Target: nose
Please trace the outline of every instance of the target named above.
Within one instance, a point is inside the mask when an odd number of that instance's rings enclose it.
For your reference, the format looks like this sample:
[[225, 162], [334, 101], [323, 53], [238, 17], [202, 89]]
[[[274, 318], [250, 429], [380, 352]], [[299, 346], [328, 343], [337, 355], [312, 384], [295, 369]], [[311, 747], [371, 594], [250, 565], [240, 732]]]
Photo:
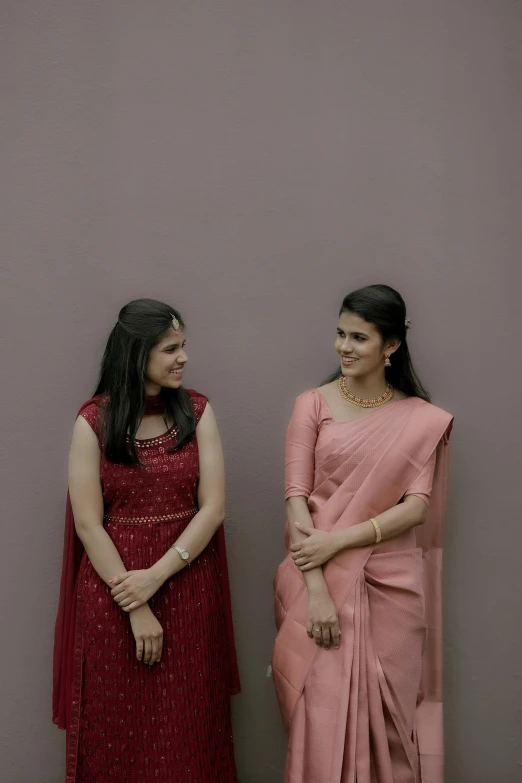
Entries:
[[340, 346], [340, 352], [344, 354], [350, 354], [352, 350], [352, 346], [350, 341], [348, 337], [346, 337], [343, 341]]
[[183, 365], [187, 363], [188, 359], [188, 357], [186, 353], [182, 350], [178, 356], [177, 359], [177, 363]]

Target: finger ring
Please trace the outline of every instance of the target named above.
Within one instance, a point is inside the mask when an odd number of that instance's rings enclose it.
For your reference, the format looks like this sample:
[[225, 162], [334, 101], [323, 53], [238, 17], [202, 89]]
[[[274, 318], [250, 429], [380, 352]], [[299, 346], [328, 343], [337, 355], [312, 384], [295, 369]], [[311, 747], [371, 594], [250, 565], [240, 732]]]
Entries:
[[314, 627], [314, 631], [317, 632], [321, 632], [321, 627], [316, 627], [318, 626]]

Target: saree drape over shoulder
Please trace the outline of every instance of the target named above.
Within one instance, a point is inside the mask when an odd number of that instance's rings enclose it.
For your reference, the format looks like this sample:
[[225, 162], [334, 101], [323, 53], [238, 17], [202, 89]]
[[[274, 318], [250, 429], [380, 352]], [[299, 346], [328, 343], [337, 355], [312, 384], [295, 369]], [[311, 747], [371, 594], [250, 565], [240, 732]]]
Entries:
[[439, 783], [443, 782], [441, 563], [447, 468], [447, 445], [452, 423], [451, 415], [417, 397], [398, 400], [351, 421], [335, 422], [320, 391], [312, 390], [299, 396], [288, 430], [286, 453], [286, 497], [305, 496], [315, 527], [327, 531], [342, 529], [383, 513], [409, 494], [418, 494], [429, 502], [426, 523], [380, 544], [342, 551], [322, 568], [340, 617], [341, 643], [339, 650], [318, 648], [306, 634], [307, 591], [303, 576], [288, 554], [275, 577], [275, 604], [278, 632], [273, 653], [273, 677], [289, 742], [285, 783]]

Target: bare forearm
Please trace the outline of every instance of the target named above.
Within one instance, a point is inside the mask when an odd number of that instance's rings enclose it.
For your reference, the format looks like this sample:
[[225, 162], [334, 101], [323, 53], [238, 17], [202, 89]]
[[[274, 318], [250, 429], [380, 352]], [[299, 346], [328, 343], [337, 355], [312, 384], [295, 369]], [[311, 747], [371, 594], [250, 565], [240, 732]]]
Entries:
[[112, 540], [102, 525], [97, 524], [88, 526], [82, 526], [77, 524], [76, 529], [91, 562], [94, 568], [102, 580], [109, 585], [109, 580], [117, 574], [122, 574], [126, 573], [126, 569], [118, 552]]
[[[406, 500], [391, 508], [374, 518], [380, 527], [382, 542], [391, 539], [424, 522], [427, 507], [423, 500], [416, 496], [407, 496]], [[348, 548], [362, 547], [375, 543], [376, 537], [376, 531], [371, 521], [367, 520], [341, 531], [337, 531], [332, 534], [336, 537], [338, 551]]]
[[[298, 530], [295, 525], [296, 520], [306, 526], [313, 527], [313, 521], [309, 511], [307, 501], [304, 496], [289, 498], [286, 502], [287, 523], [290, 537], [292, 544], [299, 543], [305, 540], [308, 537]], [[327, 585], [323, 573], [321, 566], [302, 573], [309, 593], [309, 594], [328, 593]]]
[[184, 562], [177, 551], [171, 548], [152, 566], [152, 570], [162, 583], [179, 571], [200, 555], [206, 547], [224, 520], [224, 513], [216, 510], [211, 507], [204, 507], [196, 514], [177, 540], [172, 543], [189, 552], [190, 558]]

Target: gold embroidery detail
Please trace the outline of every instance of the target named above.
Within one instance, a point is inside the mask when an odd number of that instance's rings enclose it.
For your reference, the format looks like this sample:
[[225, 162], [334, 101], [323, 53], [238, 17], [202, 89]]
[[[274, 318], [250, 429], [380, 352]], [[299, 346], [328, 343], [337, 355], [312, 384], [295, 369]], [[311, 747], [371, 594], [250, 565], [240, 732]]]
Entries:
[[180, 512], [166, 515], [156, 516], [131, 517], [117, 516], [109, 514], [104, 514], [104, 519], [113, 522], [121, 524], [131, 524], [158, 523], [171, 521], [195, 515], [199, 509], [194, 508]]
[[[167, 442], [173, 439], [177, 436], [177, 428], [173, 426], [163, 434], [155, 438], [143, 439], [135, 439], [134, 442], [136, 448], [147, 448]], [[128, 443], [131, 439], [127, 437], [126, 439]]]

